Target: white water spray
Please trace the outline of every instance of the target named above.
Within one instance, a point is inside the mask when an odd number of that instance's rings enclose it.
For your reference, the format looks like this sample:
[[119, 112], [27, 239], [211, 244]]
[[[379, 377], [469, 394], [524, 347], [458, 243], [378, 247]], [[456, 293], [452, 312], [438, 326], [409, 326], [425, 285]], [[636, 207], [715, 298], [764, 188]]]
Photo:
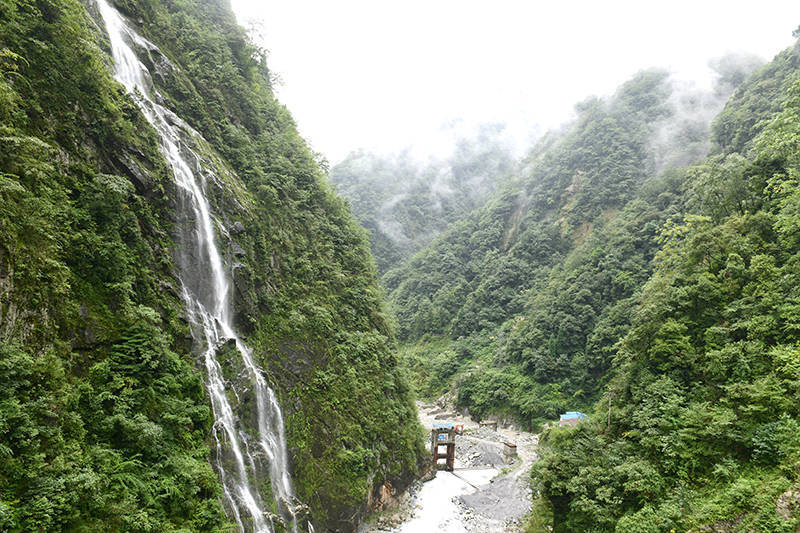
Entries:
[[[266, 463], [277, 508], [288, 529], [296, 533], [297, 527], [293, 506], [294, 496], [289, 472], [282, 414], [276, 398], [260, 369], [254, 363], [251, 351], [235, 333], [231, 317], [230, 282], [222, 257], [216, 245], [215, 225], [204, 190], [205, 181], [201, 173], [193, 171], [189, 161], [199, 166], [199, 159], [181, 138], [184, 133], [199, 141], [200, 135], [187, 126], [172, 112], [155, 102], [151, 95], [155, 92], [149, 72], [128, 43], [138, 43], [151, 50], [157, 48], [135, 33], [106, 0], [96, 0], [109, 36], [115, 68], [114, 77], [125, 86], [161, 138], [162, 149], [182, 192], [182, 215], [195, 223], [182, 241], [181, 273], [182, 293], [188, 309], [196, 342], [204, 346], [204, 360], [207, 374], [206, 383], [215, 419], [216, 465], [223, 487], [226, 506], [242, 532], [273, 533], [275, 516], [268, 512], [259, 492], [257, 471]], [[223, 370], [217, 358], [219, 348], [232, 341], [240, 358], [239, 363], [244, 370], [237, 379], [246, 381], [247, 391], [237, 391], [223, 376]], [[256, 431], [252, 435], [245, 431], [228, 398], [229, 393], [239, 398], [240, 393], [254, 395], [256, 411]]]

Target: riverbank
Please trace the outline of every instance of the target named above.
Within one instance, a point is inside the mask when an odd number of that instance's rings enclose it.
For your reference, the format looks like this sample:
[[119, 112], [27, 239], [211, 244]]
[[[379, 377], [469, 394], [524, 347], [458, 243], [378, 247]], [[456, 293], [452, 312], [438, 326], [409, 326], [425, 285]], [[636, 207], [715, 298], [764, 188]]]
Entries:
[[[433, 531], [447, 533], [517, 533], [522, 531], [522, 519], [530, 509], [531, 495], [529, 484], [529, 475], [532, 464], [537, 460], [538, 435], [506, 428], [490, 429], [436, 404], [418, 403], [419, 418], [423, 426], [430, 430], [434, 424], [447, 422], [464, 425], [464, 434], [456, 438], [455, 470], [451, 472], [440, 470], [432, 480], [414, 485], [395, 510], [385, 512], [360, 528], [358, 533], [415, 533]], [[511, 464], [504, 463], [502, 452], [503, 442], [510, 442], [517, 445], [518, 458]]]

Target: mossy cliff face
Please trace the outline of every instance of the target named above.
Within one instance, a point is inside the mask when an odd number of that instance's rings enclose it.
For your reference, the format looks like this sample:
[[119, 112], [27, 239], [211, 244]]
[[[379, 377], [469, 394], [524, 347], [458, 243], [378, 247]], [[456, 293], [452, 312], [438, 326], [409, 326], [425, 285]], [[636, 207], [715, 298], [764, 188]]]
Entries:
[[[152, 129], [108, 71], [107, 43], [93, 5], [66, 0], [0, 1], [0, 382], [0, 529], [15, 531], [126, 531], [215, 530], [228, 524], [219, 504], [219, 482], [208, 461], [211, 417], [175, 277], [178, 249], [174, 238], [186, 222], [176, 217], [176, 190]], [[117, 7], [156, 48], [139, 50], [166, 105], [206, 140], [196, 140], [196, 154], [215, 171], [206, 177], [213, 209], [220, 222], [219, 243], [233, 274], [236, 323], [275, 386], [284, 407], [296, 492], [322, 528], [349, 530], [364, 510], [369, 491], [387, 479], [400, 485], [414, 475], [421, 450], [419, 431], [407, 388], [398, 371], [366, 240], [341, 200], [331, 192], [286, 109], [273, 98], [263, 54], [249, 44], [225, 2], [160, 1], [118, 2]]]

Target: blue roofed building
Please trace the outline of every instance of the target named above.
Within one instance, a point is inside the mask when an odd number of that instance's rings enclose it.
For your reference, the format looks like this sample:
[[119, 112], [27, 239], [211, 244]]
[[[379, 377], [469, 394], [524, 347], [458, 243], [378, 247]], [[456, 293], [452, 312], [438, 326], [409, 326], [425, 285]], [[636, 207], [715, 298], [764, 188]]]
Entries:
[[565, 425], [573, 426], [577, 425], [582, 420], [588, 419], [588, 415], [580, 412], [574, 411], [568, 411], [564, 414], [560, 415], [559, 425], [562, 426], [567, 426]]

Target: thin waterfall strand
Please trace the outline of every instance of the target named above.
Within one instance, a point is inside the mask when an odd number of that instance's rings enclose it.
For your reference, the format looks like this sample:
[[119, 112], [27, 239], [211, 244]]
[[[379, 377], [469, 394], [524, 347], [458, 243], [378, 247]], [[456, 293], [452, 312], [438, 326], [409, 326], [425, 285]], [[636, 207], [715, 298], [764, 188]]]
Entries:
[[[204, 360], [207, 377], [206, 384], [210, 397], [215, 420], [216, 464], [222, 484], [227, 507], [242, 532], [272, 533], [275, 526], [247, 470], [254, 470], [259, 461], [250, 445], [251, 440], [267, 460], [275, 500], [291, 531], [298, 532], [292, 504], [294, 498], [288, 463], [282, 414], [275, 395], [252, 358], [252, 352], [234, 331], [231, 314], [230, 289], [231, 284], [216, 244], [215, 227], [208, 201], [204, 193], [204, 181], [198, 180], [184, 154], [194, 155], [181, 139], [181, 131], [174, 124], [182, 123], [174, 114], [151, 99], [153, 83], [149, 72], [127, 42], [146, 43], [151, 49], [155, 47], [133, 31], [114, 8], [104, 0], [98, 0], [98, 6], [109, 35], [115, 67], [114, 77], [125, 86], [161, 138], [162, 149], [178, 183], [188, 202], [189, 215], [195, 220], [192, 242], [182, 244], [194, 247], [195, 258], [199, 258], [204, 268], [200, 275], [212, 286], [192, 289], [186, 279], [192, 275], [181, 271], [182, 294], [187, 306], [190, 320], [202, 334], [194, 333], [196, 342], [205, 346]], [[228, 399], [228, 392], [239, 395], [225, 380], [217, 355], [219, 348], [232, 339], [256, 397], [257, 435], [248, 435], [237, 418]], [[196, 139], [200, 135], [191, 131]], [[228, 459], [223, 466], [223, 456]]]

